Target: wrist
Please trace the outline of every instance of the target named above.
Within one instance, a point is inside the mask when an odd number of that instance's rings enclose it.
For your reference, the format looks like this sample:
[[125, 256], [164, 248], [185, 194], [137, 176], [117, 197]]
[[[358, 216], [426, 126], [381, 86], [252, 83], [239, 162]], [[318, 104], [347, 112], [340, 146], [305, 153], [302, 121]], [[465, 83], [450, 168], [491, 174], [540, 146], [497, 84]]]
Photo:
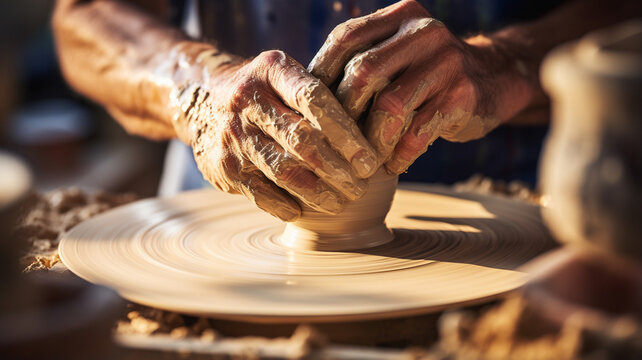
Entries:
[[227, 80], [231, 74], [244, 62], [243, 58], [217, 49], [213, 44], [195, 41], [180, 41], [171, 48], [165, 58], [165, 63], [171, 67], [169, 74], [173, 88], [195, 83], [214, 88], [218, 84]]
[[539, 85], [538, 72], [538, 66], [533, 55], [528, 52], [528, 48], [507, 38], [503, 34], [499, 33], [488, 36], [480, 35], [466, 39], [465, 42], [473, 48], [475, 57], [481, 61], [485, 74], [482, 79], [482, 93], [492, 93], [492, 104], [489, 108], [492, 116], [496, 117], [501, 123], [505, 123], [522, 111], [539, 102], [538, 100], [543, 94]]
[[218, 50], [214, 45], [202, 42], [185, 40], [176, 43], [159, 57], [153, 72], [159, 92], [159, 97], [162, 101], [162, 110], [175, 131], [178, 138], [190, 146], [196, 139], [195, 135], [203, 124], [197, 124], [198, 117], [195, 113], [199, 111], [204, 101], [214, 92], [223, 88], [223, 83], [227, 81], [231, 75], [244, 59]]

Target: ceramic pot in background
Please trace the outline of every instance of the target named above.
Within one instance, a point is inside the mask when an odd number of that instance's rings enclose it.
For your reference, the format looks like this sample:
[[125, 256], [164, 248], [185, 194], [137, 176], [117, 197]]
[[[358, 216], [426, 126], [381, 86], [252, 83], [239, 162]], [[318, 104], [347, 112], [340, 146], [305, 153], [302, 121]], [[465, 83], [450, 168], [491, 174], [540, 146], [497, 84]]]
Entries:
[[542, 69], [542, 84], [552, 98], [553, 120], [541, 163], [540, 180], [545, 197], [544, 218], [554, 234], [560, 241], [597, 247], [642, 262], [642, 25], [642, 19], [590, 34], [576, 43], [564, 46], [552, 52], [545, 60]]

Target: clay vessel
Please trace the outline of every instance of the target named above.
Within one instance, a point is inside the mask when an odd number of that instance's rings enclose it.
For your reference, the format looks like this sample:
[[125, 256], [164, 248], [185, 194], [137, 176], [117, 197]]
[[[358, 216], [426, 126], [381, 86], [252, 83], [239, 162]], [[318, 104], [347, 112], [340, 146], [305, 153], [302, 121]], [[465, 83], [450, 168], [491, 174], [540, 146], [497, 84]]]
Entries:
[[348, 250], [363, 249], [383, 244], [392, 240], [393, 234], [385, 225], [384, 220], [390, 209], [399, 176], [387, 174], [384, 169], [379, 169], [369, 180], [368, 192], [360, 199], [348, 202], [343, 212], [337, 215], [330, 215], [316, 211], [305, 205], [301, 204], [303, 210], [302, 215], [297, 221], [287, 224], [284, 232], [281, 236], [281, 241], [285, 246], [300, 250], [344, 251]]
[[557, 49], [545, 60], [542, 70], [542, 83], [552, 98], [553, 121], [541, 163], [540, 181], [546, 200], [543, 216], [558, 240], [612, 252], [638, 260], [642, 259], [642, 171], [642, 19], [590, 34], [577, 42]]

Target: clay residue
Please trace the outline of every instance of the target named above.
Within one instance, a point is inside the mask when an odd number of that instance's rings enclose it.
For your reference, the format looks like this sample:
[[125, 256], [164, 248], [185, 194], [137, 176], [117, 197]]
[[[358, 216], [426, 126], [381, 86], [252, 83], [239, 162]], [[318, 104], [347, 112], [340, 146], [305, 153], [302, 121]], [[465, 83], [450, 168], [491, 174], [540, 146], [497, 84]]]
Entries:
[[134, 304], [129, 304], [126, 319], [118, 321], [115, 331], [116, 339], [122, 342], [127, 342], [127, 338], [134, 339], [138, 336], [153, 337], [160, 339], [184, 340], [184, 351], [189, 352], [188, 342], [195, 340], [204, 343], [211, 343], [216, 342], [229, 344], [230, 355], [242, 353], [235, 358], [244, 359], [256, 359], [263, 358], [261, 354], [270, 349], [278, 349], [278, 353], [289, 359], [300, 359], [309, 354], [312, 349], [321, 347], [327, 342], [324, 336], [311, 326], [299, 325], [290, 337], [265, 338], [252, 336], [233, 338], [221, 336], [212, 326], [209, 319], [202, 317], [194, 317], [142, 306]]
[[604, 323], [600, 326], [588, 325], [597, 320], [577, 313], [559, 326], [549, 322], [532, 309], [532, 303], [520, 294], [514, 294], [499, 305], [495, 306], [480, 314], [475, 314], [469, 311], [459, 311], [443, 315], [440, 320], [440, 342], [435, 352], [442, 355], [436, 358], [453, 360], [466, 359], [507, 359], [560, 359], [630, 359], [639, 358], [642, 354], [642, 326], [631, 319], [623, 318], [612, 324]]
[[370, 111], [368, 120], [365, 125], [365, 132], [367, 137], [379, 155], [379, 162], [384, 163], [389, 160], [393, 153], [394, 149], [402, 136], [406, 131], [410, 124], [416, 112], [412, 111], [407, 112], [403, 112], [399, 115], [393, 115], [386, 111], [378, 110]]
[[126, 317], [118, 321], [116, 327], [116, 333], [122, 335], [141, 335], [164, 334], [177, 338], [194, 337], [203, 337], [209, 340], [213, 340], [219, 337], [218, 333], [212, 327], [208, 319], [202, 317], [196, 318], [183, 316], [176, 313], [134, 304], [128, 304]]
[[137, 198], [132, 194], [121, 194], [117, 195], [100, 192], [88, 194], [76, 188], [56, 190], [45, 194], [32, 194], [25, 204], [22, 215], [14, 231], [18, 239], [26, 243], [27, 250], [21, 260], [25, 273], [35, 270], [64, 268], [58, 255], [58, 244], [60, 235], [82, 221], [114, 207], [133, 201]]
[[[484, 136], [491, 130], [498, 126], [500, 122], [499, 119], [493, 116], [481, 116], [461, 108], [458, 108], [453, 111], [446, 114], [441, 114], [437, 113], [435, 117], [441, 117], [443, 124], [439, 135], [445, 139], [450, 141], [463, 142], [478, 139]], [[430, 122], [435, 122], [435, 118]]]
[[366, 178], [372, 175], [376, 170], [377, 159], [374, 151], [362, 135], [355, 121], [351, 119], [329, 91], [318, 82], [315, 86], [307, 87], [304, 92], [299, 95], [299, 97], [308, 100], [304, 102], [300, 101], [303, 105], [301, 110], [306, 119], [310, 119], [312, 124], [324, 134], [332, 143], [336, 150], [340, 152], [352, 165], [359, 177]]
[[499, 180], [494, 180], [480, 174], [476, 174], [467, 180], [456, 183], [452, 186], [456, 191], [467, 192], [474, 192], [489, 195], [495, 195], [509, 197], [509, 198], [522, 200], [537, 205], [543, 205], [543, 199], [541, 194], [537, 191], [533, 189], [526, 183], [516, 180], [508, 182], [509, 183]]

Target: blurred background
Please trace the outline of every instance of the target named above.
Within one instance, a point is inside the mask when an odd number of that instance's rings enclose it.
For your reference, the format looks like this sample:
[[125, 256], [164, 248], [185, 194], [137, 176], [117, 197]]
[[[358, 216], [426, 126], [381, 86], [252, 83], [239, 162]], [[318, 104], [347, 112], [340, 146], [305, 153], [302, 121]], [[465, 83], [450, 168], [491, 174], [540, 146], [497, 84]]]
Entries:
[[[46, 191], [60, 187], [75, 186], [85, 190], [101, 189], [114, 192], [131, 191], [141, 196], [154, 196], [157, 192], [167, 143], [151, 141], [128, 135], [104, 110], [73, 92], [65, 83], [58, 68], [50, 23], [53, 0], [0, 1], [0, 134], [0, 147], [18, 155], [27, 161], [34, 175], [35, 190]], [[547, 126], [517, 127], [503, 126], [483, 139], [463, 144], [453, 144], [439, 139], [400, 180], [451, 183], [467, 179], [477, 173], [499, 180], [520, 180], [534, 187], [539, 154]], [[538, 17], [551, 8], [551, 1], [530, 2], [520, 5], [510, 1], [470, 0], [429, 0], [421, 3], [437, 18], [445, 22], [452, 31], [462, 36], [483, 31], [493, 31], [509, 23]], [[367, 13], [394, 2], [389, 0], [375, 0], [355, 1], [336, 1], [310, 2], [310, 27], [320, 27], [319, 36], [309, 39], [303, 39], [310, 51], [292, 55], [303, 64], [308, 63], [331, 29], [330, 24]], [[274, 30], [288, 25], [288, 17], [280, 15], [290, 2], [282, 1], [283, 8], [275, 9], [280, 1], [264, 2], [250, 1], [253, 18], [266, 20]], [[170, 12], [168, 21], [181, 22], [185, 15], [178, 11]], [[283, 39], [273, 37], [262, 46], [278, 48]], [[217, 8], [217, 1], [204, 1], [201, 6]], [[224, 39], [233, 38], [232, 34], [223, 34]]]
[[[0, 230], [0, 318], [8, 307], [6, 297], [23, 308], [56, 304], [47, 296], [55, 286], [76, 295], [58, 298], [75, 300], [81, 292], [106, 291], [83, 284], [77, 288], [62, 284], [26, 284], [19, 275], [23, 269], [52, 270], [52, 274], [66, 271], [57, 254], [59, 234], [88, 217], [134, 198], [88, 197], [74, 190], [41, 197], [33, 212], [36, 224], [23, 225], [20, 236], [9, 237], [6, 231], [15, 219], [16, 208], [1, 205], [19, 205], [17, 201], [7, 201], [2, 192], [12, 176], [16, 182], [28, 183], [28, 174], [20, 174], [20, 167], [1, 158], [4, 151], [16, 154], [27, 163], [33, 176], [33, 189], [42, 192], [75, 186], [87, 191], [132, 192], [141, 197], [155, 196], [158, 190], [168, 144], [129, 135], [100, 107], [77, 94], [66, 85], [58, 67], [50, 23], [53, 0], [0, 1]], [[609, 235], [614, 245], [625, 244], [625, 255], [638, 254], [632, 271], [617, 257], [613, 273], [610, 262], [596, 261], [608, 270], [601, 270], [585, 259], [560, 266], [529, 288], [534, 295], [529, 306], [538, 305], [548, 326], [547, 310], [557, 314], [558, 298], [541, 302], [542, 294], [568, 293], [586, 287], [570, 301], [581, 310], [590, 301], [604, 297], [608, 311], [628, 306], [626, 299], [636, 307], [636, 324], [623, 317], [620, 328], [612, 317], [589, 323], [588, 332], [574, 322], [571, 332], [565, 332], [576, 346], [573, 352], [613, 347], [618, 355], [632, 353], [630, 343], [640, 348], [640, 302], [634, 296], [641, 294], [639, 263], [639, 211], [639, 171], [630, 171], [630, 181], [590, 183], [595, 187], [583, 192], [592, 208], [577, 201], [577, 213], [594, 215], [597, 226], [605, 225], [609, 232], [595, 231], [596, 227], [585, 227], [602, 242]], [[401, 177], [402, 181], [436, 182], [450, 184], [468, 179], [475, 174], [507, 182], [517, 180], [535, 188], [540, 152], [549, 126], [501, 126], [482, 139], [461, 144], [439, 140]], [[201, 0], [201, 13], [211, 14], [215, 11], [235, 11], [260, 24], [259, 48], [299, 48], [290, 54], [303, 64], [307, 64], [335, 24], [389, 5], [393, 0], [272, 0], [236, 0], [235, 5], [246, 4], [233, 9], [223, 9], [223, 0]], [[422, 0], [422, 4], [456, 34], [462, 36], [493, 31], [512, 23], [538, 18], [561, 2], [553, 0]], [[86, 339], [102, 341], [104, 347], [113, 346], [109, 333], [115, 318], [104, 308], [121, 306], [116, 295], [109, 292], [103, 308], [89, 307], [86, 313], [102, 317], [101, 321], [80, 311], [76, 302], [68, 309], [68, 319], [82, 318], [87, 327], [101, 326], [102, 338], [82, 328], [76, 333], [64, 333], [65, 341], [57, 338], [54, 343], [77, 352], [77, 358], [95, 357], [101, 348]], [[508, 300], [499, 312], [493, 311], [512, 334], [516, 323], [524, 327], [527, 338], [537, 346], [551, 341], [539, 342], [530, 330], [543, 331], [521, 299]], [[639, 158], [626, 153], [630, 147], [637, 156], [639, 145], [623, 146], [620, 138], [613, 137], [613, 155], [634, 170]], [[479, 328], [479, 333], [471, 333], [470, 323], [462, 323], [465, 331], [451, 326], [452, 333], [492, 338], [511, 342], [511, 337], [497, 336], [494, 331], [504, 332], [501, 326], [493, 329]], [[223, 24], [210, 29], [224, 29], [216, 38], [240, 48], [245, 34]], [[186, 15], [180, 0], [166, 0], [170, 5], [166, 12], [167, 20], [177, 25], [185, 22]], [[640, 93], [633, 90], [631, 99], [617, 96], [603, 98], [623, 100], [613, 108], [626, 109]], [[155, 322], [178, 315], [149, 309], [146, 315]], [[30, 349], [40, 347], [51, 359], [51, 349], [27, 336], [25, 342]], [[309, 18], [293, 21], [294, 5], [308, 9]], [[36, 335], [40, 336], [40, 329], [58, 329], [50, 323], [33, 323]], [[576, 177], [589, 182], [599, 178], [579, 167], [574, 170], [587, 172]], [[574, 156], [586, 154], [570, 153], [564, 166], [578, 162]], [[586, 121], [612, 120], [596, 112], [595, 119], [586, 116]], [[631, 126], [635, 139], [630, 144], [639, 144], [639, 133]], [[296, 25], [307, 26], [315, 31], [298, 31]], [[249, 48], [246, 54], [240, 49], [239, 54], [249, 56], [257, 53]], [[78, 350], [78, 343], [87, 345], [87, 353]], [[632, 111], [629, 119], [632, 123], [640, 118]], [[285, 28], [292, 36], [277, 36]], [[23, 195], [28, 185], [22, 184], [18, 195]], [[564, 306], [563, 317], [574, 315]], [[562, 212], [561, 223], [565, 225], [567, 213]], [[579, 342], [575, 336], [580, 333], [586, 338]], [[456, 351], [464, 343], [453, 343]], [[24, 258], [26, 244], [31, 250]], [[16, 334], [15, 326], [10, 331], [0, 332]], [[561, 178], [569, 174], [564, 168]]]
[[132, 191], [142, 196], [156, 195], [166, 145], [129, 135], [101, 108], [73, 92], [66, 84], [61, 75], [57, 62], [50, 24], [50, 18], [54, 1], [32, 0], [0, 1], [0, 149], [6, 149], [26, 160], [33, 174], [34, 188], [40, 191], [46, 191], [60, 187], [77, 186], [85, 190]]

